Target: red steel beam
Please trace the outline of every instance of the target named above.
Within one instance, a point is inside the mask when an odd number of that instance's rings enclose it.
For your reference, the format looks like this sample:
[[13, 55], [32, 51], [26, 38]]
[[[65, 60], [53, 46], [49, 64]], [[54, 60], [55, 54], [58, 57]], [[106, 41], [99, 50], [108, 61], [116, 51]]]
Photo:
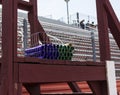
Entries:
[[108, 29], [108, 25], [107, 14], [104, 8], [104, 5], [106, 0], [96, 0], [97, 12], [98, 26], [99, 39], [100, 53], [100, 60], [103, 61], [110, 60], [110, 49], [109, 40]]
[[[37, 0], [30, 0], [29, 3], [30, 4], [32, 4], [32, 7], [28, 9], [30, 9], [28, 12], [28, 19], [31, 27], [30, 28], [31, 34], [33, 34], [39, 32], [40, 32], [40, 36], [39, 34], [40, 38], [41, 39], [37, 39], [38, 41], [41, 40], [42, 43], [50, 43], [50, 41], [43, 28], [38, 19], [37, 14]], [[38, 85], [40, 84], [31, 84], [31, 86], [28, 85], [30, 84], [26, 84], [25, 86], [31, 95], [39, 95], [40, 91], [39, 86]], [[31, 42], [33, 42], [33, 39], [31, 39]], [[32, 89], [34, 90], [31, 90]]]
[[9, 95], [14, 95], [14, 87], [13, 80], [14, 82], [13, 75], [13, 63], [14, 57], [13, 59], [14, 53], [14, 49], [13, 51], [14, 45], [13, 46], [14, 35], [14, 31], [13, 33], [14, 29], [13, 26], [15, 25], [13, 24], [14, 18], [14, 14], [13, 16], [14, 10], [13, 12], [14, 7], [14, 3], [13, 2], [15, 1], [11, 0], [2, 0], [2, 58], [1, 73], [1, 92], [0, 94], [3, 95], [8, 95], [9, 92]]
[[[17, 11], [18, 7], [18, 1], [16, 0], [11, 1], [13, 2], [13, 9], [12, 7], [13, 11], [13, 14], [12, 12], [13, 16], [13, 20], [12, 24], [13, 32], [12, 30], [13, 34], [12, 33], [13, 37], [12, 44], [13, 42], [12, 46], [13, 44], [13, 58], [12, 56], [13, 60], [12, 65], [13, 63], [12, 67], [13, 65], [13, 76], [12, 74], [13, 78], [13, 81], [14, 83], [17, 78], [18, 80], [18, 63], [15, 63], [14, 61], [17, 57], [17, 33], [18, 35], [17, 30], [18, 25], [17, 21], [18, 23], [17, 19], [18, 21], [17, 16], [18, 16], [17, 13], [18, 9]], [[20, 95], [22, 91], [21, 92], [22, 86], [22, 84], [17, 82], [12, 85], [15, 85], [14, 89], [13, 87], [13, 91], [14, 95]], [[15, 89], [16, 88], [18, 89]]]
[[23, 10], [30, 11], [33, 6], [33, 4], [31, 2], [21, 1], [22, 0], [18, 1], [18, 8]]
[[105, 4], [105, 9], [107, 13], [108, 23], [110, 30], [119, 48], [120, 48], [120, 24], [118, 19], [117, 16], [116, 16], [114, 11], [109, 1], [107, 0], [107, 2]]
[[93, 93], [93, 95], [109, 95], [108, 92], [107, 87], [108, 89], [107, 85], [107, 81], [106, 80], [102, 81], [97, 81], [99, 80], [95, 81], [88, 81], [88, 83]]
[[[40, 36], [39, 34], [40, 39], [42, 42], [43, 43], [50, 43], [49, 37], [47, 36], [43, 28], [38, 19], [37, 14], [37, 0], [30, 0], [30, 2], [34, 5], [30, 11], [28, 13], [28, 19], [30, 23], [31, 28], [30, 26], [31, 34], [35, 33], [40, 32]], [[32, 40], [32, 39], [31, 38], [31, 40]]]
[[81, 91], [77, 83], [75, 82], [70, 82], [66, 83], [68, 84], [72, 91], [73, 92], [81, 92]]
[[[29, 11], [30, 11], [30, 10], [32, 7], [33, 6], [32, 3], [26, 1], [18, 0], [18, 8], [22, 10]], [[0, 4], [2, 4], [2, 0], [0, 0]]]
[[25, 63], [34, 64], [32, 63], [36, 64], [40, 64], [53, 65], [65, 65], [78, 66], [105, 66], [105, 62], [95, 62], [89, 61], [83, 62], [75, 61], [61, 60], [55, 60], [41, 59], [33, 57], [28, 57], [24, 58], [18, 58], [14, 61], [20, 63], [20, 64]]
[[[107, 0], [96, 0], [97, 11], [98, 27], [99, 38], [100, 54], [100, 60], [106, 62], [104, 61], [109, 60], [111, 59], [110, 50], [109, 33], [108, 29], [110, 28], [108, 28], [109, 24], [107, 23], [110, 23], [108, 18], [108, 14], [105, 9], [105, 5]], [[106, 80], [102, 81], [88, 81], [88, 83], [93, 93], [93, 94], [98, 95], [108, 95], [107, 82]], [[111, 27], [113, 27], [112, 25]]]
[[38, 83], [34, 84], [30, 84], [26, 83], [27, 84], [23, 84], [29, 93], [31, 95], [40, 95], [40, 85]]
[[105, 66], [79, 66], [57, 65], [36, 64], [32, 65], [34, 64], [26, 64], [22, 63], [24, 64], [19, 64], [19, 82], [26, 83], [38, 83], [47, 82], [45, 83], [50, 82], [62, 82], [79, 81], [89, 81], [92, 80], [90, 81], [100, 80], [98, 81], [106, 80], [106, 71]]

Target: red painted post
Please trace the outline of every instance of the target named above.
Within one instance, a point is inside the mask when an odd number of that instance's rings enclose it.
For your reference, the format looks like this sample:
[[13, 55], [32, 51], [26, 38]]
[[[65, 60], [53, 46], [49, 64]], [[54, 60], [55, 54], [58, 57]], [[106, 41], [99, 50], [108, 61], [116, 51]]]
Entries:
[[93, 95], [110, 95], [108, 94], [107, 85], [107, 81], [89, 81], [88, 84], [90, 87], [93, 93]]
[[14, 30], [13, 25], [14, 17], [13, 19], [14, 15], [13, 17], [14, 10], [13, 12], [14, 4], [14, 0], [3, 0], [2, 3], [3, 7], [2, 5], [2, 59], [1, 74], [1, 90], [2, 92], [0, 94], [3, 95], [14, 95], [14, 85], [13, 78], [14, 80], [13, 75], [13, 63], [14, 49], [13, 51], [14, 47], [13, 42], [14, 38], [14, 34], [13, 32]]
[[[100, 56], [100, 61], [104, 61], [105, 62], [106, 60], [110, 60], [111, 56], [110, 55], [110, 49], [109, 38], [109, 34], [108, 19], [108, 14], [105, 9], [105, 5], [107, 0], [96, 0], [97, 12], [98, 26], [99, 40]], [[88, 83], [91, 89], [95, 95], [108, 95], [107, 83], [106, 79], [105, 81], [100, 81], [102, 82], [96, 81], [91, 81], [93, 82], [88, 81]]]
[[45, 32], [43, 28], [39, 22], [38, 18], [37, 15], [38, 17], [37, 12], [37, 0], [30, 0], [30, 1], [32, 4], [33, 5], [31, 9], [28, 14], [28, 19], [30, 23], [31, 28], [30, 26], [31, 32], [31, 34], [38, 32], [40, 32], [40, 36], [39, 34], [40, 38], [40, 41], [41, 39], [42, 43], [50, 43], [50, 41]]
[[[37, 20], [38, 22], [37, 15], [37, 0], [30, 0], [31, 5], [32, 3], [32, 7], [28, 12], [28, 19], [30, 23], [31, 28], [30, 26], [31, 34], [32, 34], [40, 31], [38, 31], [38, 27]], [[43, 29], [42, 31], [44, 31]]]
[[96, 0], [97, 12], [98, 25], [99, 39], [100, 53], [100, 59], [101, 61], [110, 60], [110, 48], [109, 41], [108, 26], [107, 14], [104, 7], [104, 5], [106, 0]]

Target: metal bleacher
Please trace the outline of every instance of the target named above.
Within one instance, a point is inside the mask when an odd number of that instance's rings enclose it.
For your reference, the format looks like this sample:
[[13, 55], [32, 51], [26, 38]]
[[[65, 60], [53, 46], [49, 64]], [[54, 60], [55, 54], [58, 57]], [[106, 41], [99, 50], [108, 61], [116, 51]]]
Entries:
[[[93, 60], [93, 56], [95, 56], [96, 57], [96, 61], [99, 62], [100, 60], [99, 45], [98, 34], [97, 29], [94, 29], [90, 27], [92, 29], [88, 30], [84, 30], [79, 28], [64, 26], [62, 25], [52, 24], [54, 23], [41, 22], [43, 26], [47, 33], [56, 37], [60, 39], [64, 44], [68, 43], [72, 43], [75, 48], [73, 56], [72, 61], [95, 61]], [[120, 78], [120, 51], [112, 35], [110, 34], [112, 33], [109, 33], [110, 43], [111, 59], [113, 61], [115, 61], [116, 71], [116, 79], [119, 80]], [[93, 51], [91, 35], [92, 31], [94, 33], [95, 49], [95, 55], [94, 55], [93, 55]], [[56, 40], [52, 40], [53, 44], [55, 41]]]
[[[99, 44], [98, 38], [98, 34], [97, 29], [94, 29], [92, 28], [89, 30], [73, 27], [67, 25], [65, 26], [64, 24], [60, 23], [61, 24], [54, 23], [54, 21], [53, 19], [51, 24], [49, 21], [51, 20], [44, 20], [46, 18], [42, 19], [39, 19], [42, 21], [40, 21], [47, 34], [51, 36], [50, 39], [52, 43], [57, 44], [64, 44], [71, 43], [73, 45], [74, 49], [74, 51], [72, 61], [92, 61], [100, 62]], [[116, 78], [118, 82], [120, 78], [120, 51], [118, 47], [111, 34], [109, 34], [110, 38], [111, 57], [111, 60], [115, 61], [116, 73]], [[17, 50], [19, 58], [24, 56], [23, 36], [24, 38], [23, 31], [23, 22], [25, 14], [19, 16], [24, 16], [18, 18], [18, 41], [17, 45], [18, 49]], [[28, 22], [28, 33], [27, 31], [28, 37], [27, 46], [29, 49], [30, 45], [30, 27]], [[93, 52], [92, 42], [91, 33], [94, 33], [94, 39], [95, 45], [94, 49], [95, 51], [95, 55]], [[96, 59], [96, 60], [93, 59], [94, 55]], [[0, 34], [2, 32], [1, 30]], [[56, 38], [58, 39], [55, 39]]]
[[[57, 25], [50, 23], [41, 22], [43, 26], [46, 31], [46, 33], [47, 33], [56, 37], [61, 40], [64, 44], [68, 43], [72, 43], [75, 48], [74, 54], [73, 61], [75, 57], [76, 59], [75, 55], [76, 57], [77, 55], [77, 59], [74, 60], [80, 61], [83, 60], [84, 59], [84, 61], [86, 60], [91, 61], [93, 61], [92, 57], [93, 58], [92, 44], [91, 37], [91, 32], [94, 32], [95, 46], [96, 58], [98, 59], [95, 61], [100, 61], [99, 50], [99, 48], [98, 33], [96, 29], [92, 30], [94, 29], [88, 30], [84, 30], [79, 28], [69, 27], [64, 26], [60, 25]], [[109, 34], [110, 38], [111, 53], [112, 57], [111, 55], [111, 60], [113, 60], [117, 62], [119, 62], [119, 58], [120, 54], [119, 53], [120, 51], [118, 47], [111, 34]], [[54, 40], [51, 41], [54, 42]], [[86, 57], [85, 60], [84, 58], [85, 57]], [[83, 57], [83, 59], [81, 58]]]
[[[119, 62], [119, 53], [117, 53], [118, 49], [111, 35], [110, 36], [111, 45], [109, 44], [108, 32], [108, 27], [110, 28], [111, 32], [115, 39], [120, 49], [119, 38], [120, 34], [119, 32], [117, 36], [114, 31], [120, 31], [120, 29], [118, 26], [118, 22], [114, 19], [115, 17], [112, 11], [110, 4], [107, 0], [103, 1], [98, 0], [96, 1], [98, 14], [97, 13], [98, 20], [99, 36], [98, 38], [97, 30], [90, 27], [86, 29], [83, 29], [60, 22], [54, 21], [38, 19], [37, 14], [37, 0], [31, 0], [27, 1], [23, 0], [14, 0], [10, 1], [0, 0], [0, 4], [2, 4], [2, 12], [1, 39], [1, 44], [0, 73], [0, 91], [1, 95], [23, 95], [22, 91], [24, 86], [27, 92], [25, 95], [29, 93], [31, 95], [42, 95], [41, 85], [45, 84], [58, 83], [66, 83], [69, 87], [72, 93], [67, 93], [73, 95], [77, 94], [82, 95], [117, 95], [120, 91], [120, 89], [116, 91], [116, 79], [119, 80], [119, 73], [120, 69]], [[80, 87], [79, 82], [83, 82], [83, 81], [87, 83], [91, 91], [87, 91], [83, 92]], [[19, 17], [19, 9], [27, 12], [25, 17]], [[105, 17], [105, 16], [107, 12], [107, 16], [108, 22]], [[116, 67], [116, 76], [115, 73], [115, 65]], [[116, 22], [112, 24], [110, 22]], [[57, 57], [51, 56], [56, 55]], [[61, 94], [67, 94], [65, 93], [60, 93]], [[111, 51], [110, 52], [110, 47], [111, 46]], [[40, 51], [40, 47], [42, 51], [44, 52]], [[115, 49], [115, 52], [112, 51]], [[27, 55], [28, 52], [30, 55]], [[56, 95], [58, 94], [53, 92]], [[53, 44], [57, 44], [57, 46]], [[31, 55], [33, 54], [36, 56]], [[100, 41], [97, 40], [100, 39]]]
[[[42, 19], [40, 19], [40, 21], [47, 34], [53, 36], [51, 37], [50, 38], [51, 42], [55, 44], [62, 44], [71, 43], [75, 49], [74, 50], [72, 61], [93, 61], [100, 62], [99, 43], [98, 36], [98, 34], [97, 29], [90, 28], [89, 30], [73, 27], [66, 25], [65, 25], [61, 23], [60, 24], [56, 23], [53, 19], [51, 24], [50, 19], [48, 20], [42, 17]], [[115, 61], [116, 67], [116, 76], [118, 80], [120, 77], [119, 71], [120, 65], [119, 66], [120, 56], [120, 51], [115, 41], [110, 33], [109, 32], [110, 42], [111, 58], [112, 61]], [[24, 35], [20, 33], [24, 32], [23, 31], [23, 17], [19, 17], [18, 30], [19, 34], [18, 46], [18, 56], [23, 56], [24, 52], [23, 45], [23, 37], [20, 37]], [[91, 33], [94, 33], [94, 39], [95, 47], [94, 51], [95, 53], [93, 55], [93, 51]], [[29, 28], [30, 28], [28, 23], [28, 43], [27, 41], [28, 48], [30, 47], [29, 43], [30, 43], [29, 37], [30, 38]], [[93, 57], [97, 58], [94, 61]], [[21, 16], [25, 16], [24, 14]], [[58, 39], [55, 39], [56, 38]]]

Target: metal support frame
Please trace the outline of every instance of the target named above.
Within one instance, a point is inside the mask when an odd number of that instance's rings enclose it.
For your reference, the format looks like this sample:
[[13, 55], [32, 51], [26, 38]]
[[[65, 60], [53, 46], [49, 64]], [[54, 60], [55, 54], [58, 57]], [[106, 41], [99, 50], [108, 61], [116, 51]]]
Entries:
[[[119, 45], [120, 40], [119, 35], [120, 37], [120, 29], [119, 22], [109, 2], [109, 0], [96, 0], [97, 9], [98, 21], [99, 38], [100, 46], [100, 56], [101, 62], [97, 63], [98, 62], [73, 62], [69, 61], [53, 60], [42, 60], [35, 58], [18, 58], [17, 55], [17, 9], [20, 9], [28, 11], [28, 19], [30, 23], [30, 26], [31, 34], [33, 34], [37, 32], [40, 32], [39, 38], [42, 42], [43, 43], [50, 43], [49, 39], [46, 34], [44, 30], [38, 20], [37, 15], [37, 0], [30, 0], [29, 2], [21, 0], [0, 0], [0, 2], [2, 5], [2, 32], [3, 30], [2, 37], [2, 50], [1, 67], [0, 90], [0, 94], [3, 95], [21, 95], [21, 91], [22, 85], [23, 84], [31, 95], [39, 95], [40, 93], [39, 84], [41, 83], [58, 82], [67, 82], [71, 87], [73, 91], [75, 91], [79, 92], [78, 88], [74, 82], [76, 81], [87, 81], [93, 93], [93, 95], [108, 95], [108, 88], [106, 74], [106, 60], [110, 60], [110, 48], [109, 44], [108, 27], [110, 28], [111, 32], [119, 47], [120, 49], [120, 43]], [[28, 64], [24, 64], [27, 63], [34, 63], [34, 65]], [[69, 84], [69, 82], [73, 82], [71, 85], [71, 83]], [[35, 41], [30, 41], [33, 42]], [[18, 64], [21, 63], [23, 64]], [[41, 64], [36, 64], [39, 63]], [[83, 94], [86, 95], [88, 94]]]
[[97, 7], [97, 11], [98, 25], [99, 40], [100, 48], [100, 57], [101, 61], [110, 60], [110, 51], [109, 40], [108, 27], [108, 23], [107, 14], [104, 7], [106, 0], [97, 0], [96, 3]]
[[91, 39], [92, 47], [93, 57], [93, 61], [96, 62], [96, 55], [95, 42], [95, 38], [94, 31], [91, 31]]
[[23, 21], [23, 32], [24, 30], [23, 36], [24, 34], [23, 40], [24, 44], [23, 42], [24, 46], [24, 52], [26, 48], [27, 50], [27, 46], [28, 34], [27, 35], [28, 30], [27, 27], [28, 29], [27, 24], [27, 20], [25, 18]]

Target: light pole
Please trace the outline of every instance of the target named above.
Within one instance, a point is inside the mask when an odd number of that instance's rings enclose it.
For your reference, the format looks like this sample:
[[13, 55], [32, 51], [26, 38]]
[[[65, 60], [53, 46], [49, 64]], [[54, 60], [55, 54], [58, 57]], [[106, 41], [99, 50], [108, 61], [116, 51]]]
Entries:
[[67, 21], [69, 25], [69, 11], [68, 2], [71, 0], [63, 0], [66, 2], [67, 10]]

